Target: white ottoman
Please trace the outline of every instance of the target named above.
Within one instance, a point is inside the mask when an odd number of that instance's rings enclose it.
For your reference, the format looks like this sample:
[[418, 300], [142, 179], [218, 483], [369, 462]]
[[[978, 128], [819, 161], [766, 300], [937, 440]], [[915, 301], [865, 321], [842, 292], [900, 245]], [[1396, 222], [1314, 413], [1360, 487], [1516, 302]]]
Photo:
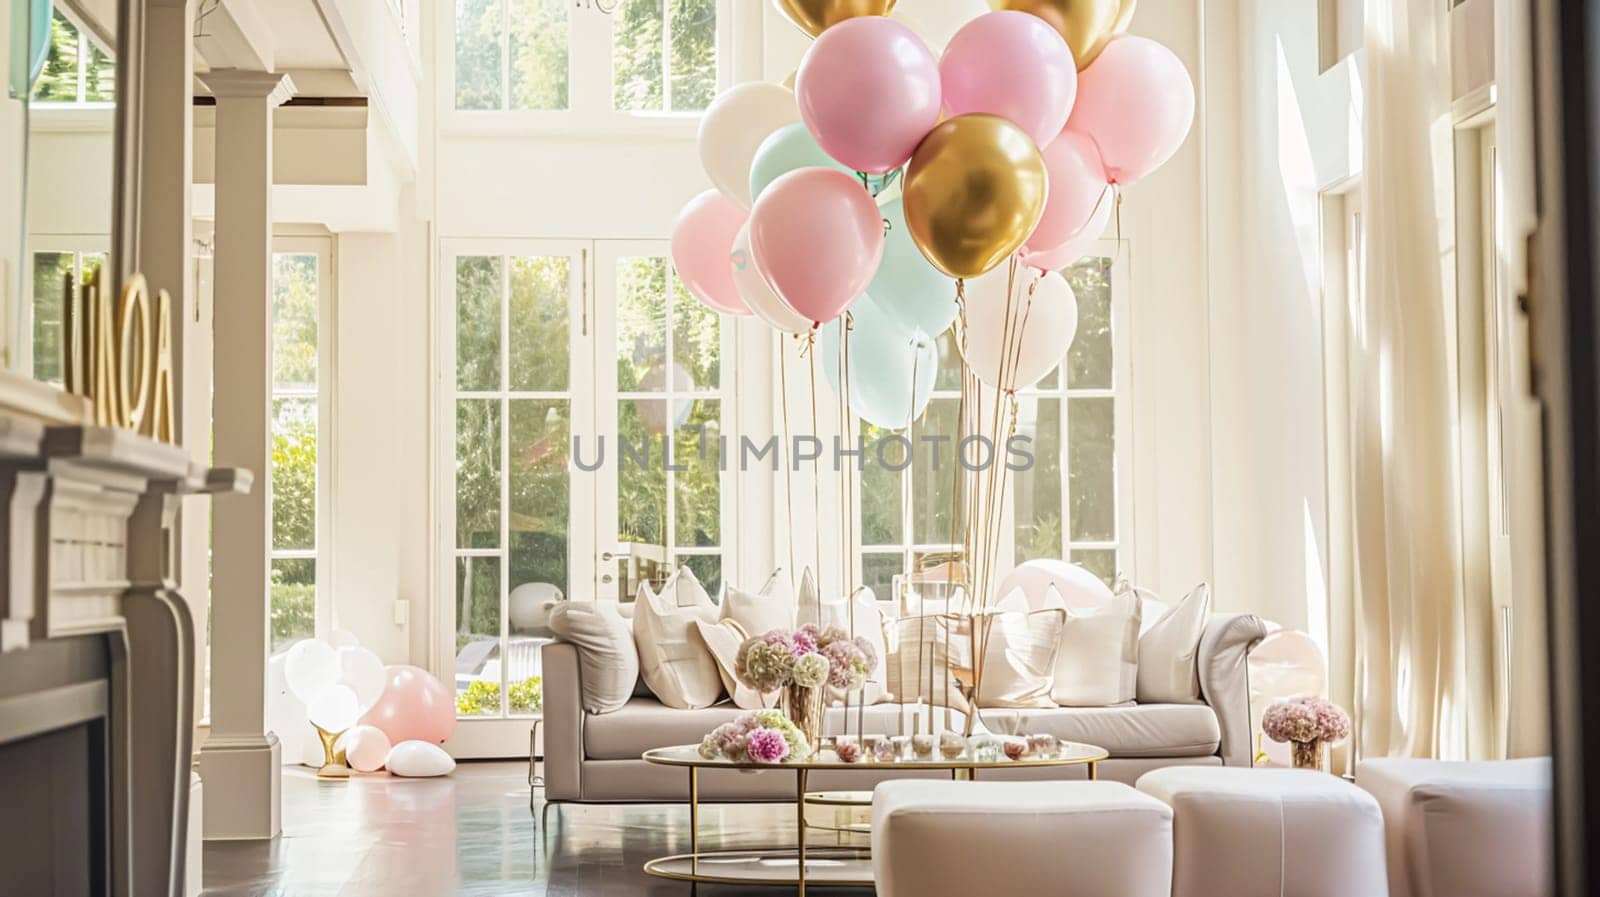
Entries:
[[1188, 767], [1169, 767], [1142, 775], [1136, 787], [1171, 806], [1174, 814], [1174, 872], [1172, 897], [1383, 897], [1386, 893], [1383, 820], [1377, 802], [1368, 794], [1335, 776], [1308, 770]]
[[1492, 762], [1456, 762], [1386, 758], [1362, 761], [1357, 768], [1357, 784], [1374, 795], [1383, 810], [1387, 833], [1390, 890], [1393, 897], [1541, 897], [1552, 894], [1551, 764], [1548, 758]]
[[874, 875], [878, 897], [986, 897], [991, 894], [1050, 897], [1169, 897], [1172, 865], [1171, 811], [1162, 803], [1116, 782], [967, 782], [900, 780], [881, 783], [874, 792], [871, 837]]

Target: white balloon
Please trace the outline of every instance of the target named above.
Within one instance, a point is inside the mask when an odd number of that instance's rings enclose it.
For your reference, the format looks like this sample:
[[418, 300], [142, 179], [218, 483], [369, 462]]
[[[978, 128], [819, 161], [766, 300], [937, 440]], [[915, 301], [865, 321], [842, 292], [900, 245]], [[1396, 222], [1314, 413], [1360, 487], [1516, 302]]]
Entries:
[[363, 772], [373, 772], [382, 768], [391, 749], [391, 744], [386, 734], [375, 726], [365, 725], [356, 725], [343, 732], [335, 742], [335, 751], [345, 751], [347, 764], [353, 769]]
[[553, 633], [549, 628], [550, 613], [564, 598], [562, 591], [555, 585], [544, 582], [529, 582], [518, 585], [512, 589], [508, 597], [508, 612], [512, 631], [516, 633], [544, 637], [553, 637]]
[[320, 766], [323, 754], [319, 740], [307, 717], [304, 703], [289, 691], [285, 671], [287, 653], [280, 653], [269, 658], [267, 673], [266, 728], [279, 738], [281, 760], [284, 764]]
[[727, 197], [745, 209], [751, 208], [750, 173], [755, 153], [766, 137], [784, 125], [801, 121], [793, 90], [779, 84], [757, 81], [736, 85], [718, 96], [702, 116], [697, 139], [702, 165], [713, 184]]
[[792, 334], [804, 333], [812, 328], [812, 322], [797, 313], [779, 298], [759, 271], [750, 248], [749, 226], [747, 221], [737, 234], [730, 255], [734, 283], [741, 297], [754, 314], [781, 333]]
[[455, 760], [439, 746], [428, 742], [413, 740], [396, 744], [389, 753], [385, 765], [390, 772], [396, 775], [410, 777], [428, 777], [445, 775], [454, 770]]
[[339, 683], [349, 687], [356, 695], [362, 712], [374, 705], [381, 696], [386, 685], [387, 678], [382, 660], [371, 650], [357, 646], [345, 646], [337, 650], [341, 673]]
[[907, 26], [920, 38], [936, 56], [941, 53], [955, 33], [973, 19], [990, 11], [989, 5], [983, 0], [900, 0], [889, 16]]
[[359, 639], [350, 631], [343, 629], [334, 629], [326, 634], [323, 639], [336, 649], [351, 646], [356, 646], [360, 644]]
[[289, 690], [303, 702], [309, 703], [311, 697], [327, 686], [337, 682], [340, 674], [339, 662], [335, 649], [325, 641], [318, 639], [308, 639], [296, 643], [288, 650], [285, 666], [285, 673]]
[[[987, 385], [1019, 389], [1031, 386], [1063, 360], [1075, 336], [1078, 314], [1075, 296], [1063, 276], [1054, 272], [1045, 274], [1019, 265], [1012, 280], [1007, 263], [989, 273], [966, 281], [965, 335], [961, 344], [964, 359], [975, 375]], [[1008, 281], [1013, 290], [1009, 306], [1007, 299]]]
[[341, 732], [355, 724], [361, 715], [361, 709], [355, 691], [345, 684], [328, 685], [312, 696], [306, 704], [307, 716], [312, 723], [329, 732]]

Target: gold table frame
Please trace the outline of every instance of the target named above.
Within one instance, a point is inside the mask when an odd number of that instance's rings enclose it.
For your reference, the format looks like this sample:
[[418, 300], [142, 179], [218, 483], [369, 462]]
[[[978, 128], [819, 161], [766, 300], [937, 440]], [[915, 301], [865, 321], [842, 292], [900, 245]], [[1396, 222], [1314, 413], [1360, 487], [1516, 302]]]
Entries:
[[[980, 760], [969, 757], [954, 758], [904, 759], [886, 762], [865, 759], [855, 763], [843, 763], [829, 750], [818, 751], [805, 761], [767, 764], [700, 757], [697, 744], [651, 749], [641, 756], [646, 762], [688, 769], [691, 853], [658, 857], [644, 863], [644, 872], [656, 877], [698, 883], [795, 886], [799, 897], [806, 895], [808, 853], [806, 807], [823, 801], [808, 801], [809, 774], [814, 771], [909, 771], [948, 770], [953, 780], [977, 781], [982, 770], [1087, 766], [1087, 779], [1097, 780], [1098, 763], [1108, 758], [1108, 752], [1100, 746], [1063, 742], [1059, 755], [1047, 758]], [[796, 777], [795, 804], [797, 834], [795, 847], [702, 852], [699, 846], [699, 774], [702, 769], [793, 771]], [[702, 861], [713, 862], [720, 859], [742, 857], [756, 861], [795, 857], [794, 875], [779, 877], [742, 876], [701, 870]], [[810, 855], [820, 858], [845, 851], [857, 860], [870, 858], [867, 848], [811, 848]], [[872, 887], [873, 881], [869, 878], [829, 878], [817, 883], [830, 887]]]

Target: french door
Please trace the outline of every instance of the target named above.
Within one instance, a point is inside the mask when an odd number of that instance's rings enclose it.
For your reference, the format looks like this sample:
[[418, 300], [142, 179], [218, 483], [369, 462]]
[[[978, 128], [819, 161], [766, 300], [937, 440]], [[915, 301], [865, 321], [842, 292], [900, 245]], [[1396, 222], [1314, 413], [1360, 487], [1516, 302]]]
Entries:
[[714, 591], [721, 579], [722, 554], [730, 542], [724, 520], [732, 503], [731, 474], [722, 471], [718, 451], [731, 411], [723, 395], [726, 327], [688, 295], [671, 270], [665, 241], [450, 240], [443, 243], [436, 368], [439, 572], [434, 667], [442, 678], [453, 677], [461, 725], [450, 747], [459, 756], [493, 756], [526, 749], [529, 721], [543, 709], [538, 651], [548, 636], [542, 607], [551, 598], [631, 600], [641, 581], [658, 583], [678, 565], [687, 565]]

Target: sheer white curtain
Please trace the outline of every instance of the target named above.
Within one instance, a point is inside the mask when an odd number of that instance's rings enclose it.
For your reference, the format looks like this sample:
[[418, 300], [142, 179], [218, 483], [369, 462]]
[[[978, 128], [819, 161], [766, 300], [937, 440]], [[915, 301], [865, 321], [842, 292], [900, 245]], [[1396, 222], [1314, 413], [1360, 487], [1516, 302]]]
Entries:
[[1366, 0], [1363, 208], [1367, 252], [1361, 304], [1351, 315], [1350, 350], [1354, 558], [1357, 613], [1356, 713], [1360, 755], [1465, 757], [1471, 726], [1489, 723], [1480, 696], [1469, 694], [1464, 613], [1455, 387], [1450, 367], [1451, 319], [1446, 275], [1452, 219], [1447, 57], [1443, 52], [1445, 0]]

